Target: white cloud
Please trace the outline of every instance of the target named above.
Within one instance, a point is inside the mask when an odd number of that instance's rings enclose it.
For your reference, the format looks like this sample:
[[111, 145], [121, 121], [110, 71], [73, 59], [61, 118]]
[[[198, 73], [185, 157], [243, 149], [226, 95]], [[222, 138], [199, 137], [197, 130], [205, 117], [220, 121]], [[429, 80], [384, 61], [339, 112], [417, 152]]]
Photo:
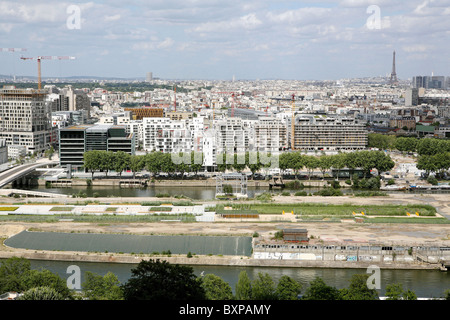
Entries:
[[115, 14], [117, 15], [107, 16], [103, 19], [105, 20], [103, 21], [108, 22], [120, 20], [121, 16], [120, 14]]
[[250, 13], [250, 14], [229, 20], [209, 22], [203, 23], [191, 29], [190, 31], [201, 33], [226, 32], [240, 30], [251, 30], [256, 28], [262, 25], [263, 23], [254, 13]]

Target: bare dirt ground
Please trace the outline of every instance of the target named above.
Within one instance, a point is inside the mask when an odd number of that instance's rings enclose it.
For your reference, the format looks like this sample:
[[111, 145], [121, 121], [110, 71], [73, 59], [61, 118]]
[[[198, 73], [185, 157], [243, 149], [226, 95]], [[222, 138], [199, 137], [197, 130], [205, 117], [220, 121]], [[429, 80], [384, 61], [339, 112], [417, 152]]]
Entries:
[[[50, 223], [0, 222], [0, 238], [7, 238], [23, 230], [29, 229], [43, 231], [68, 232], [112, 233], [168, 235], [174, 234], [193, 235], [240, 235], [251, 236], [255, 231], [266, 239], [270, 239], [279, 230], [286, 228], [307, 228], [309, 236], [316, 241], [321, 240], [327, 242], [377, 242], [397, 244], [416, 245], [425, 244], [450, 245], [450, 224], [402, 224], [398, 223], [386, 224], [362, 224], [346, 222], [341, 223], [313, 222], [304, 223], [298, 222], [271, 222], [249, 221], [221, 222], [194, 222], [190, 223], [176, 222], [134, 223], [92, 223], [66, 222]], [[385, 197], [376, 197], [362, 198], [349, 196], [337, 197], [275, 197], [273, 203], [281, 203], [310, 202], [336, 204], [399, 204], [418, 203], [434, 205], [440, 215], [449, 218], [450, 214], [448, 195], [442, 194], [396, 194]]]

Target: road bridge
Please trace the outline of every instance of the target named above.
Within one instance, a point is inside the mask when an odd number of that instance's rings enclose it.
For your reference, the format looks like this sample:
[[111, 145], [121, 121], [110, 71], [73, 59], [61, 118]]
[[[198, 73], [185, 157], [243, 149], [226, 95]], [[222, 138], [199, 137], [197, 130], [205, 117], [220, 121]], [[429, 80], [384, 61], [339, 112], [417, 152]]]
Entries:
[[8, 196], [10, 197], [16, 195], [24, 195], [28, 197], [47, 197], [54, 198], [69, 197], [67, 196], [69, 195], [46, 192], [36, 191], [17, 189], [0, 189], [0, 195], [3, 196]]
[[39, 161], [25, 164], [9, 169], [5, 171], [0, 174], [0, 189], [12, 182], [25, 176], [33, 171], [38, 168], [47, 166], [48, 167], [57, 165], [60, 163], [57, 161], [47, 160]]

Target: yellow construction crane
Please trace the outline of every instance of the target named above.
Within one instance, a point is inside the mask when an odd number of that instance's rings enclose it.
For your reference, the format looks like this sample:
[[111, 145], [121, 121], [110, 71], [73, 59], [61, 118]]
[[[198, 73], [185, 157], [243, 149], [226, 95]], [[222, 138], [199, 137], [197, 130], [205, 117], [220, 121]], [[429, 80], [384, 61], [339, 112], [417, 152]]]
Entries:
[[75, 59], [75, 57], [67, 56], [40, 56], [36, 57], [21, 57], [22, 60], [37, 60], [38, 64], [38, 89], [41, 90], [41, 60], [45, 59], [48, 60], [71, 60]]

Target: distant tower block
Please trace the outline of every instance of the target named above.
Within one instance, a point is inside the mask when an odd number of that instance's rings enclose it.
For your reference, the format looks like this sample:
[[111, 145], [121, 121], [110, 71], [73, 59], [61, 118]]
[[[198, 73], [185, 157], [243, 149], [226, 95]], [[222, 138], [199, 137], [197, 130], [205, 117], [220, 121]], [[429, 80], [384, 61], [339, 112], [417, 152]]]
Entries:
[[395, 60], [395, 50], [393, 53], [393, 59], [392, 70], [390, 78], [390, 84], [393, 85], [394, 85], [398, 84], [398, 81], [396, 73]]
[[149, 82], [153, 80], [153, 77], [152, 72], [147, 72], [146, 77], [146, 81]]

